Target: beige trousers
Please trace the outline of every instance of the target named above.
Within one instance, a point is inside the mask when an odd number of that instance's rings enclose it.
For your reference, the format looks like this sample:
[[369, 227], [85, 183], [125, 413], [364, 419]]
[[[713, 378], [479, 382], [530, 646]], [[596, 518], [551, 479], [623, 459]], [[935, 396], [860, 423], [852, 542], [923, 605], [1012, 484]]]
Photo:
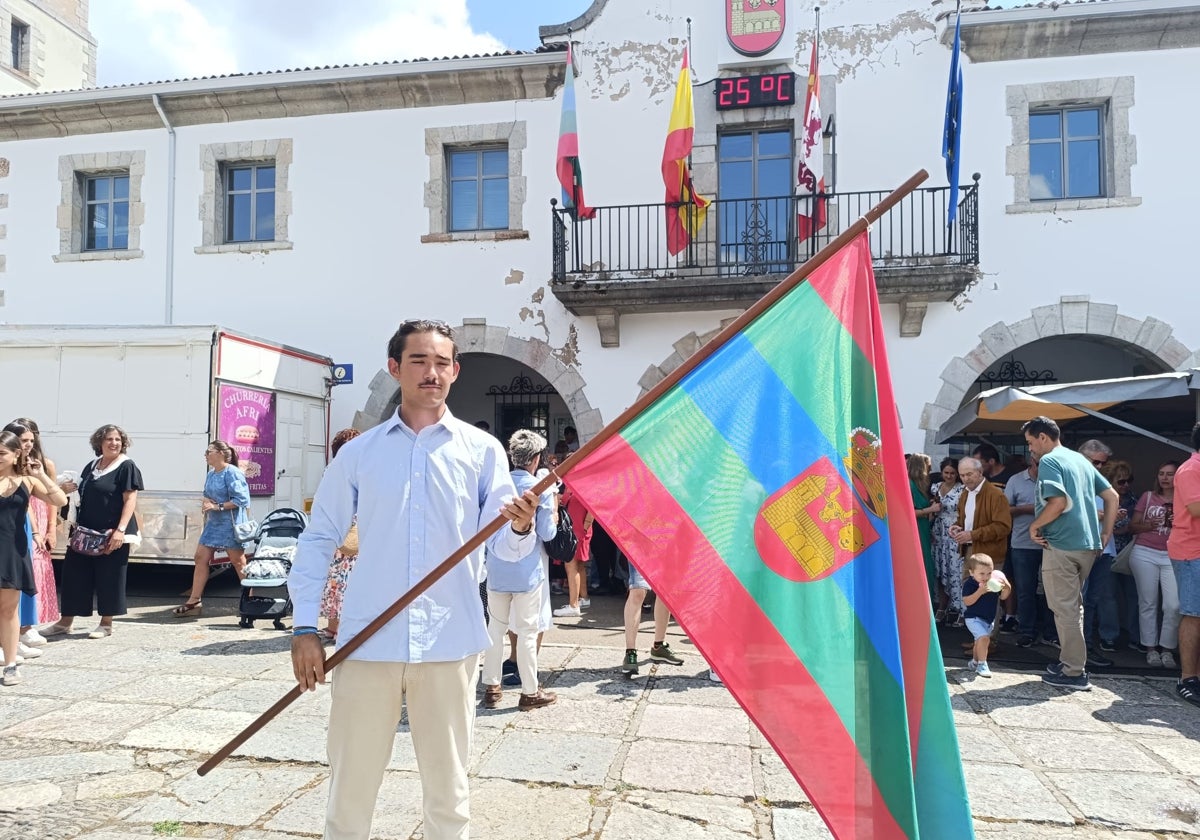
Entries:
[[1048, 606], [1053, 613], [1061, 647], [1060, 658], [1066, 674], [1070, 676], [1078, 676], [1086, 670], [1087, 650], [1083, 627], [1083, 608], [1082, 591], [1098, 553], [1092, 550], [1065, 551], [1046, 546], [1043, 553], [1042, 573], [1044, 590]]
[[331, 773], [324, 840], [369, 840], [376, 799], [390, 757], [403, 702], [407, 702], [409, 724], [422, 786], [425, 840], [469, 840], [469, 793], [467, 771], [471, 750], [479, 656], [473, 655], [461, 661], [411, 664], [349, 660], [333, 672], [332, 703], [327, 747]]

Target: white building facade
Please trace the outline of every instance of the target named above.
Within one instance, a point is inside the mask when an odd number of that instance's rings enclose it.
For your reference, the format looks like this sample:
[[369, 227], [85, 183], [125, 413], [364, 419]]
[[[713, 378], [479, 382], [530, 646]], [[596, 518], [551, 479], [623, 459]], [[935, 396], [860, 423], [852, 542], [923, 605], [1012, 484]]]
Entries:
[[[792, 0], [695, 4], [597, 0], [574, 22], [543, 27], [541, 52], [250, 75], [0, 99], [0, 321], [12, 324], [216, 323], [318, 351], [355, 366], [355, 382], [335, 389], [332, 427], [372, 425], [395, 407], [395, 386], [383, 371], [386, 339], [406, 317], [438, 318], [456, 328], [465, 363], [450, 406], [466, 420], [487, 419], [498, 433], [529, 424], [556, 438], [571, 424], [587, 439], [806, 256], [921, 167], [932, 173], [925, 190], [875, 227], [876, 266], [906, 447], [935, 452], [934, 430], [984, 383], [1096, 379], [1195, 366], [1200, 327], [1186, 303], [1190, 268], [1179, 248], [1187, 240], [1190, 122], [1200, 96], [1188, 81], [1200, 58], [1200, 3], [1130, 0], [963, 12], [965, 86], [960, 218], [948, 234], [941, 139], [952, 26], [941, 8], [859, 0], [822, 12], [820, 62], [830, 224], [811, 241], [796, 242], [796, 164], [812, 30], [811, 11]], [[700, 193], [718, 198], [694, 246], [675, 258], [665, 252], [660, 162], [689, 16], [696, 111], [695, 182]], [[551, 209], [562, 196], [554, 171], [567, 37], [575, 43], [579, 131], [586, 197], [600, 212], [592, 221], [576, 221]], [[778, 14], [779, 43], [754, 57], [737, 52], [727, 34], [727, 13], [743, 3], [760, 35]], [[718, 94], [742, 79], [775, 90], [788, 77], [791, 101], [718, 109]]]
[[89, 31], [89, 0], [1, 0], [0, 5], [0, 96], [73, 89], [94, 86], [96, 81], [97, 43]]

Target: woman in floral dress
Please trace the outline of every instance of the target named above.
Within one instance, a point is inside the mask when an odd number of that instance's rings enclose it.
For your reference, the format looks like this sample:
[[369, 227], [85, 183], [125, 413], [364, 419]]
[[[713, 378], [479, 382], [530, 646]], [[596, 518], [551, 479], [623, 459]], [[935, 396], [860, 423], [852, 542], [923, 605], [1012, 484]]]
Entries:
[[949, 534], [949, 528], [956, 522], [959, 500], [965, 486], [959, 479], [956, 459], [947, 456], [940, 464], [941, 481], [934, 483], [931, 488], [931, 495], [941, 506], [940, 512], [934, 517], [932, 525], [933, 551], [938, 584], [938, 607], [936, 615], [938, 621], [952, 620], [956, 626], [961, 626], [963, 609], [961, 589], [963, 574], [963, 559], [958, 545]]

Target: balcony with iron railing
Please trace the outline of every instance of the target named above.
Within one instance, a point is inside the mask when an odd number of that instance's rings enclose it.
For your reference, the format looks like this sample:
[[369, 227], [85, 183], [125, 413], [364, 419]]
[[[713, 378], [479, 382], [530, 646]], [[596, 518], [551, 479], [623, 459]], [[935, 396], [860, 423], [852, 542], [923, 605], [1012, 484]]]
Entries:
[[[889, 194], [885, 190], [822, 194], [826, 202], [826, 226], [803, 238], [798, 237], [798, 217], [811, 215], [816, 200], [812, 195], [713, 200], [704, 221], [691, 243], [675, 256], [668, 253], [667, 204], [649, 204], [597, 207], [591, 219], [580, 219], [552, 199], [553, 294], [574, 314], [596, 316], [604, 346], [619, 345], [619, 319], [622, 314], [729, 309], [749, 306]], [[919, 335], [928, 303], [952, 300], [971, 286], [979, 277], [979, 174], [969, 185], [960, 187], [956, 221], [948, 225], [950, 187], [917, 188], [878, 220], [869, 233], [880, 300], [901, 305], [901, 335]]]

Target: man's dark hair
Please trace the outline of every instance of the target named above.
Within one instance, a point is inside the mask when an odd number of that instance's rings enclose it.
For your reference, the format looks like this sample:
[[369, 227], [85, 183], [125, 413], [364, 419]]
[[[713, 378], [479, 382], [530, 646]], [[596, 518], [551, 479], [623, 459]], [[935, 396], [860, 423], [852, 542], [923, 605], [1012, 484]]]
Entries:
[[1197, 422], [1193, 428], [1191, 434], [1191, 441], [1193, 449], [1200, 451], [1200, 422]]
[[577, 429], [573, 426], [569, 425], [564, 427], [563, 431], [564, 435], [568, 434], [572, 434], [577, 436]]
[[453, 347], [453, 361], [458, 362], [458, 350], [453, 331], [446, 323], [438, 320], [414, 319], [404, 321], [388, 342], [388, 357], [397, 361], [401, 361], [407, 338], [411, 334], [418, 333], [433, 332], [451, 340]]
[[972, 452], [972, 456], [982, 461], [993, 461], [999, 463], [1001, 460], [1000, 455], [996, 447], [987, 443], [981, 443]]
[[1053, 420], [1045, 416], [1038, 416], [1026, 422], [1021, 428], [1022, 433], [1035, 437], [1044, 434], [1052, 440], [1057, 442], [1060, 438], [1061, 434], [1058, 424]]

